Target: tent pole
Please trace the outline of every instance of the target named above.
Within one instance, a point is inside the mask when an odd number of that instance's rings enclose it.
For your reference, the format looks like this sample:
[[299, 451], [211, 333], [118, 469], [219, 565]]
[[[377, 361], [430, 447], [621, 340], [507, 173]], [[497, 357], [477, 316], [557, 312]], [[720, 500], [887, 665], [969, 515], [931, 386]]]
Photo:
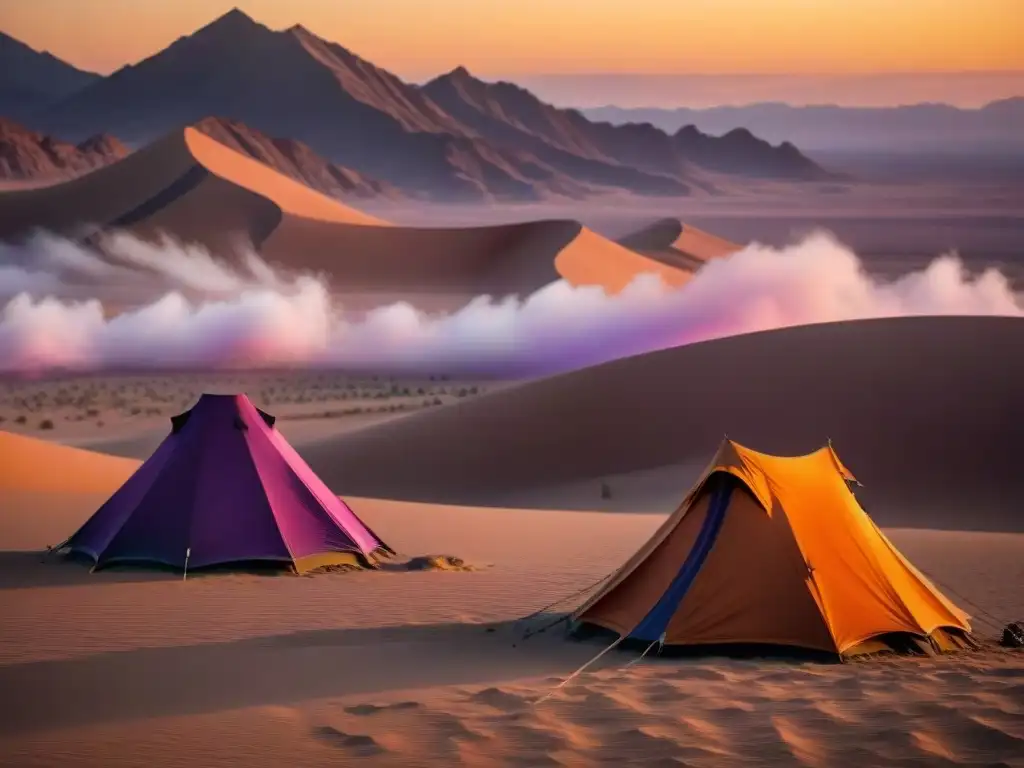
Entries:
[[183, 575], [183, 581], [187, 579], [187, 574], [188, 562], [190, 555], [190, 548], [186, 548], [186, 552]]

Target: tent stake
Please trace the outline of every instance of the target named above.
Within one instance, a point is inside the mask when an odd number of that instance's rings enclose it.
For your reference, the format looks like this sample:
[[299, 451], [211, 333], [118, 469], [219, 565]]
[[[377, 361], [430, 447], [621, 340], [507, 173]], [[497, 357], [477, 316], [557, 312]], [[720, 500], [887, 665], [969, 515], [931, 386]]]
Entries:
[[647, 654], [653, 649], [655, 645], [659, 645], [658, 655], [660, 655], [663, 649], [667, 633], [663, 632], [660, 637], [651, 643], [638, 658], [631, 661], [625, 665], [624, 669], [628, 669], [642, 661]]

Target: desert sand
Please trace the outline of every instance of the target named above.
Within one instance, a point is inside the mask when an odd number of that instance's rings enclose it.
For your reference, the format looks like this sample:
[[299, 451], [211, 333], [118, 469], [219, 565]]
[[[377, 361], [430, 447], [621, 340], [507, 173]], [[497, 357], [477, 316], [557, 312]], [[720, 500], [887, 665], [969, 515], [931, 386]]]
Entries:
[[[47, 560], [39, 551], [69, 535], [152, 447], [132, 437], [160, 436], [160, 422], [190, 395], [187, 380], [75, 380], [96, 414], [81, 422], [56, 416], [52, 431], [10, 419], [16, 413], [42, 414], [58, 400], [80, 410], [69, 381], [7, 383], [6, 424], [27, 434], [2, 436], [20, 460], [0, 474], [0, 599], [4, 621], [0, 639], [0, 763], [15, 765], [413, 765], [1024, 765], [1024, 654], [991, 646], [999, 623], [1024, 615], [1024, 534], [1013, 497], [1020, 490], [1012, 447], [1022, 427], [1014, 386], [1022, 327], [1019, 321], [951, 318], [868, 322], [768, 332], [653, 354], [537, 382], [457, 394], [468, 384], [425, 382], [445, 391], [446, 403], [352, 429], [329, 411], [338, 395], [370, 387], [301, 374], [233, 375], [196, 386], [248, 389], [261, 408], [310, 415], [322, 428], [283, 431], [365, 520], [403, 555], [454, 554], [476, 567], [472, 572], [369, 572], [313, 575], [175, 574], [124, 569], [93, 573], [78, 564]], [[857, 492], [897, 546], [969, 613], [986, 648], [973, 654], [824, 665], [790, 661], [650, 658], [627, 668], [635, 654], [614, 652], [539, 706], [535, 702], [602, 647], [565, 640], [558, 627], [523, 641], [521, 634], [565, 610], [632, 553], [678, 503], [689, 461], [705, 460], [723, 431], [771, 451], [807, 450], [828, 435], [865, 488]], [[124, 458], [107, 457], [59, 443], [100, 444], [115, 429]], [[426, 503], [430, 472], [448, 503]], [[538, 508], [514, 508], [500, 501], [514, 493]], [[736, 367], [733, 385], [715, 367], [726, 358]], [[609, 476], [613, 499], [599, 499], [598, 484]], [[552, 604], [546, 613], [517, 627], [514, 621]], [[808, 359], [816, 359], [827, 380], [812, 377]], [[618, 406], [595, 413], [592, 399]], [[880, 338], [891, 352], [879, 363]]]

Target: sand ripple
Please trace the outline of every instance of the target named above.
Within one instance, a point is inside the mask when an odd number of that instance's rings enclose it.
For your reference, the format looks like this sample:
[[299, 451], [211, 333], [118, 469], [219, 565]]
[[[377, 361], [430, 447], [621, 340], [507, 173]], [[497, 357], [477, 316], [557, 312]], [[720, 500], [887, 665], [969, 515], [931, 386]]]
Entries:
[[[1024, 703], [1015, 681], [1024, 671], [1024, 654], [988, 654], [958, 660], [885, 662], [831, 667], [743, 662], [654, 662], [628, 670], [607, 669], [582, 677], [578, 683], [537, 706], [534, 701], [551, 687], [553, 677], [515, 685], [421, 691], [421, 698], [398, 702], [349, 705], [345, 733], [357, 726], [379, 742], [394, 733], [406, 734], [403, 744], [395, 740], [388, 755], [369, 760], [369, 764], [617, 765], [630, 762], [644, 765], [959, 766], [1024, 766]], [[433, 748], [428, 756], [413, 746], [428, 744]]]

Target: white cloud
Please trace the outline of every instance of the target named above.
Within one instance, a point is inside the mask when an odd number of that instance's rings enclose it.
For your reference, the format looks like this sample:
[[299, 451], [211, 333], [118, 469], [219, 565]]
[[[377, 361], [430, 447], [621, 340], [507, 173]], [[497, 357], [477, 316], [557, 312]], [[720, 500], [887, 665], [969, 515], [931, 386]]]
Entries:
[[[454, 314], [427, 314], [404, 302], [380, 307], [357, 319], [345, 314], [320, 276], [282, 276], [252, 253], [238, 270], [216, 260], [200, 248], [180, 246], [168, 240], [154, 246], [120, 234], [105, 244], [109, 262], [74, 244], [46, 234], [21, 247], [0, 248], [0, 292], [15, 295], [0, 312], [0, 370], [13, 371], [54, 367], [94, 368], [125, 367], [332, 365], [390, 370], [550, 372], [674, 345], [738, 333], [799, 324], [903, 315], [1022, 315], [1022, 307], [1004, 276], [992, 269], [972, 279], [954, 254], [939, 257], [923, 270], [884, 284], [866, 275], [856, 255], [828, 234], [817, 233], [789, 247], [776, 249], [754, 244], [730, 257], [709, 263], [682, 289], [670, 290], [653, 275], [641, 275], [619, 295], [609, 296], [596, 286], [575, 288], [559, 280], [523, 300], [479, 297]], [[107, 316], [100, 291], [122, 284], [148, 285], [154, 299], [138, 308]], [[94, 299], [75, 302], [45, 298], [66, 280], [102, 277]]]

